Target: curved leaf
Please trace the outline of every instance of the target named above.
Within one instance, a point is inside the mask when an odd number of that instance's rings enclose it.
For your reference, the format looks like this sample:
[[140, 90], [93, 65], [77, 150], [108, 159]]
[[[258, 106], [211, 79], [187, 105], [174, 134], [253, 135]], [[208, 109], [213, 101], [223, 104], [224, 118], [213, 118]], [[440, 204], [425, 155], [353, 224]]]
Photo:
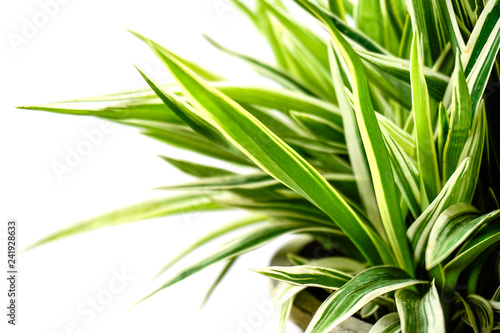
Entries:
[[450, 207], [441, 214], [434, 225], [429, 236], [429, 240], [426, 252], [426, 269], [430, 270], [446, 258], [476, 231], [483, 225], [489, 223], [498, 218], [500, 209], [478, 217], [478, 213], [476, 209], [470, 205], [461, 203]]
[[462, 319], [469, 325], [473, 328], [475, 333], [488, 333], [492, 332], [494, 325], [494, 314], [491, 305], [487, 300], [482, 297], [478, 295], [469, 295], [464, 299], [460, 297], [463, 303], [466, 312], [462, 315]]
[[370, 97], [366, 75], [361, 60], [330, 19], [327, 13], [308, 0], [295, 0], [304, 6], [326, 25], [333, 40], [349, 70], [352, 82], [354, 107], [358, 128], [360, 132], [364, 148], [366, 153], [380, 213], [387, 238], [395, 257], [397, 264], [411, 274], [414, 274], [406, 232], [406, 227], [403, 220], [397, 196], [397, 188], [392, 173], [389, 157], [373, 107]]
[[[313, 203], [327, 214], [349, 237], [359, 248], [369, 261], [377, 264], [391, 259], [384, 243], [374, 231], [364, 223], [361, 219], [340, 195], [312, 166], [254, 117], [238, 104], [217, 90], [210, 86], [175, 59], [158, 54], [166, 64], [185, 92], [200, 113], [212, 122], [221, 133], [235, 146], [265, 171]], [[151, 87], [162, 100], [168, 100], [161, 88], [150, 82]]]
[[401, 327], [403, 332], [435, 333], [440, 332], [445, 332], [445, 320], [443, 310], [441, 306], [439, 295], [433, 281], [429, 287], [429, 289], [424, 295], [420, 296], [416, 292], [407, 289], [403, 290], [398, 290], [395, 295], [397, 308], [401, 319]]
[[380, 318], [373, 326], [369, 333], [397, 333], [401, 332], [401, 328], [400, 319], [398, 313], [394, 312], [392, 312]]
[[411, 279], [409, 275], [397, 267], [380, 266], [368, 269], [358, 274], [324, 301], [314, 316], [305, 333], [325, 333], [329, 332], [346, 319], [362, 308], [365, 304], [386, 293], [418, 284], [426, 283], [427, 282]]

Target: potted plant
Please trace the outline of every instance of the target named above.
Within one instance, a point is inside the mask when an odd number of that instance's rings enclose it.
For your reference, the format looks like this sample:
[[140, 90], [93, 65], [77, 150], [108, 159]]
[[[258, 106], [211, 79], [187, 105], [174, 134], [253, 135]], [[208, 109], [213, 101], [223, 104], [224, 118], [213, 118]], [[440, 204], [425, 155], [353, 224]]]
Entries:
[[[159, 84], [139, 70], [151, 89], [83, 99], [73, 103], [22, 107], [27, 109], [100, 117], [140, 128], [148, 137], [239, 166], [239, 172], [165, 156], [167, 162], [198, 180], [185, 184], [164, 187], [186, 193], [148, 201], [75, 224], [42, 240], [33, 246], [94, 229], [177, 213], [238, 208], [249, 212], [248, 216], [209, 233], [170, 261], [160, 273], [200, 246], [232, 233], [235, 239], [176, 274], [148, 297], [221, 260], [227, 263], [220, 276], [225, 275], [237, 257], [285, 234], [308, 235], [307, 241], [298, 240], [278, 254], [272, 266], [255, 271], [277, 281], [272, 290], [279, 310], [281, 332], [290, 313], [297, 318], [312, 295], [319, 309], [309, 310], [310, 321], [303, 326], [307, 333], [327, 333], [362, 317], [361, 330], [376, 332], [489, 332], [500, 328], [500, 276], [499, 168], [498, 101], [500, 29], [500, 1], [361, 0], [295, 1], [257, 0], [253, 10], [238, 0], [233, 0], [266, 38], [276, 58], [276, 64], [268, 64], [210, 41], [215, 47], [242, 60], [276, 84], [257, 86], [234, 85], [215, 73], [185, 59], [141, 35], [133, 33], [151, 48], [176, 80], [176, 84]], [[298, 18], [305, 12], [317, 21], [307, 24]], [[94, 102], [106, 103], [105, 107], [88, 107]]]

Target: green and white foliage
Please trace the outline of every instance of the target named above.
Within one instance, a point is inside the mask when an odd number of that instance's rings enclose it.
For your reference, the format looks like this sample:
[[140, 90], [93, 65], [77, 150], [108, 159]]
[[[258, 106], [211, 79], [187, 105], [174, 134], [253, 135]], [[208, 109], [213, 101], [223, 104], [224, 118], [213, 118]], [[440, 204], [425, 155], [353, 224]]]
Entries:
[[[500, 226], [498, 197], [500, 193], [500, 81], [500, 0], [255, 0], [252, 6], [240, 0], [231, 1], [255, 26], [276, 57], [271, 64], [224, 46], [207, 36], [214, 47], [256, 70], [264, 79], [262, 85], [237, 85], [135, 32], [169, 70], [176, 83], [161, 84], [139, 70], [150, 88], [70, 101], [59, 104], [21, 107], [26, 109], [98, 117], [139, 128], [147, 137], [237, 166], [230, 171], [211, 165], [164, 156], [165, 161], [195, 179], [187, 184], [159, 184], [161, 190], [182, 193], [142, 203], [74, 224], [40, 241], [37, 245], [94, 229], [169, 215], [212, 210], [242, 209], [249, 215], [216, 229], [180, 253], [157, 258], [167, 262], [157, 278], [207, 243], [218, 242], [222, 245], [195, 263], [188, 262], [148, 297], [221, 260], [226, 264], [207, 295], [207, 299], [238, 257], [286, 234], [307, 234], [335, 255], [318, 259], [290, 253], [292, 266], [260, 268], [255, 271], [279, 282], [275, 297], [279, 319], [278, 333], [283, 331], [297, 294], [312, 287], [328, 291], [306, 332], [328, 333], [349, 316], [359, 316], [374, 325], [371, 332], [489, 332], [500, 328]], [[311, 17], [307, 24], [302, 18], [305, 13]]]

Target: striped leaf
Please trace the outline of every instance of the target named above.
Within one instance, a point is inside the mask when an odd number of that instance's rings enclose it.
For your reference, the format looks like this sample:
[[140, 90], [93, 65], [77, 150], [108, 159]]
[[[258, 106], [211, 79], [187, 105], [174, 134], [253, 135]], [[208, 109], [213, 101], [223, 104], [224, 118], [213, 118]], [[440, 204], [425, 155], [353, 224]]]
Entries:
[[413, 115], [415, 126], [417, 156], [421, 180], [421, 200], [422, 208], [425, 209], [428, 203], [432, 202], [440, 190], [440, 179], [432, 127], [433, 119], [430, 107], [429, 98], [423, 72], [423, 56], [419, 38], [416, 34], [413, 41], [411, 57], [411, 73], [412, 93]]
[[498, 18], [500, 14], [500, 0], [492, 0], [487, 3], [472, 33], [466, 48], [462, 55], [462, 62], [468, 65], [464, 66], [472, 102], [472, 112], [477, 110], [489, 80], [490, 74], [496, 59], [496, 56], [500, 48], [500, 22]]
[[379, 211], [373, 186], [371, 182], [371, 177], [367, 158], [364, 149], [360, 132], [357, 126], [355, 113], [348, 101], [344, 91], [346, 84], [342, 78], [344, 73], [341, 68], [339, 60], [333, 50], [333, 46], [329, 44], [330, 67], [332, 75], [332, 80], [337, 96], [339, 107], [343, 112], [343, 122], [347, 148], [350, 160], [353, 170], [360, 195], [368, 217], [372, 222], [377, 230], [383, 234], [384, 233]]
[[138, 302], [142, 302], [160, 291], [181, 281], [209, 266], [221, 261], [230, 259], [255, 249], [282, 235], [293, 233], [302, 233], [316, 231], [326, 231], [322, 228], [305, 226], [295, 223], [275, 223], [271, 225], [265, 225], [254, 228], [251, 231], [239, 236], [206, 256], [197, 262], [181, 270], [155, 290]]
[[490, 213], [479, 216], [477, 210], [473, 207], [467, 204], [462, 203], [450, 207], [441, 214], [434, 225], [429, 236], [429, 240], [426, 252], [426, 267], [428, 271], [445, 259], [477, 230], [483, 225], [492, 222], [498, 218], [500, 210], [497, 210]]
[[395, 294], [397, 309], [401, 319], [401, 328], [403, 332], [415, 332], [424, 333], [445, 332], [445, 319], [438, 292], [433, 281], [424, 295], [418, 295], [415, 291], [407, 289], [399, 290]]
[[[410, 61], [393, 56], [358, 50], [357, 51], [362, 59], [375, 66], [382, 71], [406, 83], [410, 83], [410, 76], [411, 66]], [[425, 80], [431, 97], [437, 100], [441, 100], [445, 94], [450, 78], [443, 74], [437, 73], [428, 67], [424, 66], [423, 69]]]
[[414, 261], [417, 263], [422, 261], [425, 254], [425, 250], [429, 235], [435, 222], [441, 213], [454, 204], [457, 203], [457, 199], [459, 190], [463, 184], [463, 177], [468, 168], [469, 160], [467, 159], [461, 163], [461, 164], [443, 187], [442, 191], [438, 195], [434, 201], [430, 204], [410, 227], [408, 230], [408, 235], [412, 244], [414, 252]]
[[271, 267], [260, 269], [254, 269], [254, 271], [261, 274], [276, 280], [299, 286], [317, 287], [329, 289], [338, 289], [350, 280], [352, 276], [337, 270], [322, 267], [318, 267], [303, 265], [298, 266], [288, 267]]
[[378, 319], [369, 332], [370, 333], [397, 333], [401, 332], [401, 326], [399, 314], [395, 312], [392, 312]]
[[466, 312], [462, 315], [462, 319], [469, 325], [473, 328], [475, 333], [487, 333], [492, 332], [494, 325], [494, 314], [493, 310], [489, 301], [478, 295], [468, 295], [465, 299], [460, 297]]
[[398, 265], [413, 275], [413, 267], [410, 257], [409, 245], [406, 236], [406, 230], [400, 209], [397, 194], [397, 188], [393, 178], [390, 161], [376, 117], [370, 97], [366, 76], [360, 59], [335, 26], [324, 11], [308, 0], [297, 0], [325, 24], [349, 70], [353, 87], [353, 97], [355, 113], [365, 152], [367, 156], [378, 205], [385, 231]]
[[497, 223], [490, 223], [485, 225], [473, 235], [473, 237], [465, 244], [460, 248], [456, 256], [449, 262], [443, 268], [446, 279], [446, 283], [448, 287], [453, 288], [457, 281], [459, 276], [465, 268], [466, 268], [472, 263], [481, 255], [487, 251], [500, 243], [500, 225]]
[[381, 266], [368, 269], [357, 275], [334, 293], [319, 307], [305, 333], [328, 333], [343, 321], [359, 310], [370, 301], [389, 292], [426, 282], [412, 279], [405, 272], [398, 268], [385, 266]]
[[453, 84], [453, 92], [451, 114], [449, 128], [443, 154], [443, 178], [448, 179], [454, 171], [456, 167], [472, 126], [473, 119], [472, 114], [472, 105], [467, 85], [459, 57], [457, 56]]
[[[315, 169], [279, 138], [238, 104], [219, 91], [210, 86], [175, 59], [166, 57], [163, 60], [197, 109], [203, 117], [210, 120], [221, 134], [262, 169], [313, 203], [327, 214], [350, 238], [360, 249], [370, 262], [379, 263], [390, 258], [384, 243], [372, 229], [366, 225], [345, 201]], [[160, 98], [164, 101], [168, 99], [162, 89], [150, 82], [151, 87]]]
[[46, 243], [68, 237], [76, 234], [106, 227], [114, 226], [154, 218], [183, 213], [221, 209], [221, 207], [213, 202], [210, 196], [206, 194], [188, 194], [180, 196], [158, 198], [146, 201], [110, 212], [99, 216], [78, 222], [42, 239], [29, 247], [26, 250]]

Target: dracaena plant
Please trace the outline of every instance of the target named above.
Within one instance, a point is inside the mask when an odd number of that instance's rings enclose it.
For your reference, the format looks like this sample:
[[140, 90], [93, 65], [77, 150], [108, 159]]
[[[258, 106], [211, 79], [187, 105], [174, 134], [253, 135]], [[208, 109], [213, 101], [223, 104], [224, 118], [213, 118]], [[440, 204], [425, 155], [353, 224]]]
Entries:
[[[40, 241], [37, 245], [94, 229], [178, 213], [239, 208], [250, 215], [212, 231], [170, 261], [160, 273], [200, 247], [230, 234], [235, 237], [204, 258], [175, 274], [148, 297], [213, 264], [225, 261], [222, 277], [238, 257], [285, 234], [307, 234], [326, 249], [334, 249], [335, 256], [317, 261], [295, 255], [290, 257], [293, 266], [263, 268], [256, 271], [280, 282], [277, 297], [282, 331], [296, 294], [309, 286], [330, 291], [307, 328], [308, 333], [328, 332], [348, 317], [362, 313], [365, 320], [375, 324], [372, 332], [489, 332], [500, 328], [500, 223], [497, 196], [500, 192], [499, 92], [500, 0], [372, 0], [288, 1], [257, 0], [253, 7], [236, 0], [232, 2], [248, 17], [267, 40], [275, 56], [275, 63], [269, 64], [220, 45], [209, 39], [216, 48], [237, 58], [277, 84], [256, 86], [236, 85], [140, 35], [133, 33], [150, 47], [175, 78], [176, 84], [159, 84], [139, 70], [151, 89], [77, 100], [72, 103], [25, 107], [31, 109], [68, 114], [95, 116], [138, 127], [149, 137], [241, 167], [228, 169], [165, 157], [166, 162], [197, 179], [190, 183], [163, 187], [186, 194], [150, 200], [73, 225]], [[293, 15], [300, 10], [312, 16], [307, 24]]]

